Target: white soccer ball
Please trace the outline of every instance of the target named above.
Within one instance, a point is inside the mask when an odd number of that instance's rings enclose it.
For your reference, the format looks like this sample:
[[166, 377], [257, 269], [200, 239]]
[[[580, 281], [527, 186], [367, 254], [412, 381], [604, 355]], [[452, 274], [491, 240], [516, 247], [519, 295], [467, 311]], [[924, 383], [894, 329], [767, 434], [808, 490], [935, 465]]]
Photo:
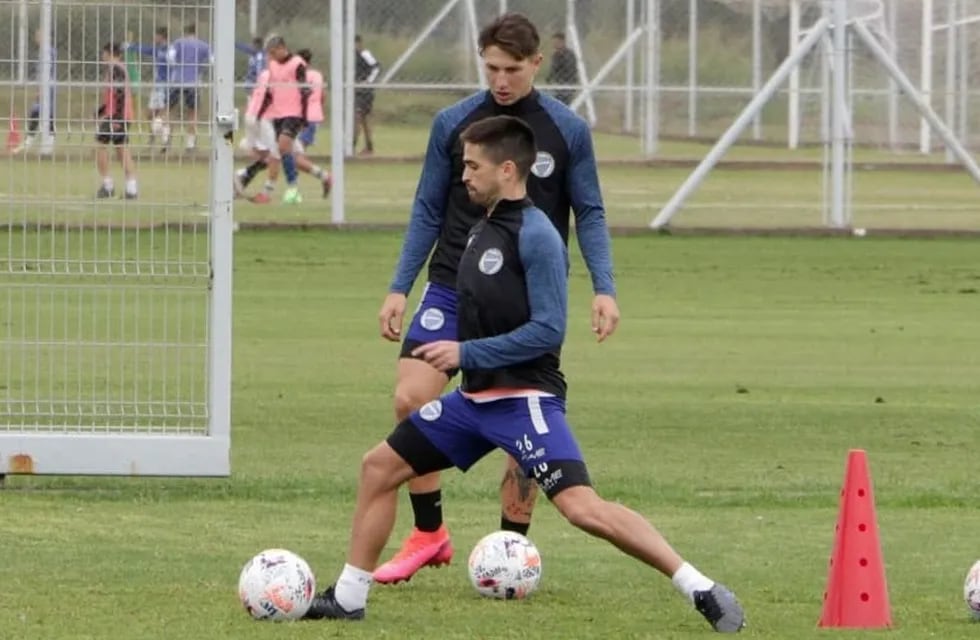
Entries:
[[261, 620], [296, 620], [303, 617], [311, 605], [315, 591], [315, 577], [306, 561], [294, 553], [283, 549], [267, 549], [254, 556], [243, 568], [240, 575], [238, 588], [241, 601], [247, 611], [253, 618]]
[[470, 580], [474, 587], [482, 596], [499, 599], [519, 599], [526, 598], [537, 589], [542, 573], [542, 565], [539, 551], [529, 539], [519, 533], [504, 531], [497, 531], [484, 537], [476, 544], [469, 557], [468, 563]]
[[154, 136], [162, 136], [164, 129], [164, 124], [161, 118], [157, 117], [152, 120], [151, 126], [151, 130]]
[[967, 575], [964, 584], [964, 599], [969, 610], [972, 616], [975, 620], [980, 621], [980, 560], [977, 560], [973, 565]]

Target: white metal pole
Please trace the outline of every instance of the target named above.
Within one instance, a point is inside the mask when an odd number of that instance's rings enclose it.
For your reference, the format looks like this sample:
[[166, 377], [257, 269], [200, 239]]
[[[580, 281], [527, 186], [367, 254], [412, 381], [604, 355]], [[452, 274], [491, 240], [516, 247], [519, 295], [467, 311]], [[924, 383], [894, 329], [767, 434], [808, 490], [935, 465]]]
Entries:
[[[633, 47], [626, 53], [625, 68], [625, 81], [624, 119], [623, 128], [625, 132], [634, 132], [634, 118], [635, 96], [634, 88], [635, 74], [635, 51]], [[635, 0], [626, 0], [626, 26], [625, 31], [627, 35], [633, 33], [636, 27], [635, 4]]]
[[[788, 148], [793, 149], [798, 148], [800, 132], [800, 75], [798, 66], [791, 71], [789, 78], [788, 113]], [[793, 52], [798, 45], [800, 35], [800, 0], [790, 0], [789, 15], [789, 51]]]
[[17, 75], [18, 83], [23, 84], [27, 82], [27, 69], [29, 29], [29, 17], [27, 0], [20, 0], [19, 5], [18, 28], [18, 58]]
[[[887, 86], [888, 126], [889, 145], [894, 150], [898, 148], [900, 142], [899, 138], [898, 111], [898, 91], [897, 84], [893, 78], [889, 75]], [[888, 51], [892, 59], [897, 59], [898, 52], [897, 39], [898, 35], [897, 28], [898, 0], [891, 0], [887, 8], [887, 19]]]
[[940, 136], [946, 145], [952, 148], [956, 157], [965, 167], [976, 182], [980, 183], [980, 167], [971, 155], [938, 116], [922, 94], [917, 91], [911, 81], [894, 61], [888, 57], [887, 53], [861, 21], [855, 21], [854, 28], [871, 53], [896, 80], [901, 88], [916, 107], [924, 118]]
[[[971, 57], [971, 41], [967, 36], [968, 26], [960, 21], [958, 25], [959, 59], [959, 124], [958, 128], [960, 139], [968, 142], [970, 133], [969, 128], [970, 72], [969, 68]], [[965, 17], [965, 6], [960, 1], [958, 15]], [[951, 127], [954, 123], [948, 123]]]
[[499, 4], [498, 15], [502, 15], [508, 12], [508, 0], [499, 0]]
[[659, 77], [660, 58], [659, 43], [659, 0], [646, 0], [646, 56], [645, 101], [644, 142], [643, 149], [645, 157], [653, 157], [657, 151], [659, 132], [659, 116], [657, 84]]
[[54, 116], [53, 111], [54, 106], [52, 102], [54, 77], [52, 73], [53, 69], [52, 34], [53, 21], [52, 16], [52, 0], [42, 0], [41, 5], [40, 24], [39, 83], [40, 87], [39, 106], [39, 137], [41, 142], [40, 151], [44, 154], [51, 154], [53, 141], [51, 135], [50, 126]]
[[[591, 91], [584, 87], [590, 82], [585, 63], [582, 46], [577, 27], [576, 10], [576, 0], [566, 0], [566, 34], [568, 45], [576, 55], [576, 67], [578, 79], [578, 85], [583, 86], [579, 91], [584, 95], [584, 102], [586, 109], [586, 118], [590, 125], [594, 126], [597, 121], [594, 99]], [[582, 104], [581, 100], [577, 104]]]
[[[757, 93], [762, 83], [761, 37], [761, 4], [760, 0], [753, 0], [752, 11], [752, 83], [753, 93]], [[753, 121], [752, 134], [753, 139], [757, 140], [761, 139], [761, 110], [755, 117]]]
[[481, 88], [487, 88], [487, 81], [485, 69], [482, 63], [482, 58], [477, 54], [479, 47], [478, 41], [479, 35], [479, 27], [474, 0], [466, 0], [466, 10], [467, 28], [464, 30], [468, 33], [469, 39], [467, 46], [472, 62], [475, 66], [476, 74]]
[[749, 124], [757, 111], [763, 108], [779, 87], [787, 78], [790, 72], [809, 52], [827, 31], [829, 20], [824, 17], [817, 21], [795, 51], [788, 56], [706, 155], [697, 167], [666, 204], [651, 223], [651, 228], [660, 228], [666, 225], [677, 212], [688, 197], [694, 193], [704, 179]]
[[[331, 193], [331, 223], [338, 224], [345, 222], [345, 179], [344, 175], [345, 157], [344, 118], [335, 116], [331, 119], [331, 169], [333, 180], [333, 187]], [[343, 78], [345, 58], [351, 57], [351, 52], [345, 49], [343, 10], [343, 0], [330, 0], [330, 44], [331, 48], [330, 65], [330, 78]], [[344, 105], [344, 82], [333, 81], [330, 85], [330, 100], [331, 114], [342, 114]]]
[[[946, 0], [945, 12], [947, 25], [946, 29], [945, 86], [944, 104], [945, 108], [945, 122], [950, 128], [955, 127], [956, 115], [956, 100], [957, 48], [959, 44], [957, 37], [958, 27], [955, 23], [957, 19], [956, 0]], [[951, 149], [946, 145], [945, 150], [945, 162], [952, 164], [955, 160]]]
[[832, 38], [833, 43], [831, 121], [831, 194], [830, 225], [836, 228], [844, 228], [847, 223], [845, 215], [845, 153], [846, 135], [845, 131], [846, 79], [846, 31], [847, 27], [846, 10], [846, 0], [834, 0], [834, 26]]
[[689, 25], [688, 42], [689, 46], [688, 57], [688, 136], [693, 137], [697, 135], [697, 109], [698, 97], [697, 93], [698, 73], [698, 0], [689, 0]]
[[[234, 58], [236, 6], [234, 0], [216, 0], [214, 6], [214, 24], [226, 24], [229, 28], [213, 28], [212, 39], [214, 52], [212, 112], [216, 115], [216, 126], [212, 127], [211, 204], [209, 223], [209, 233], [211, 280], [208, 325], [208, 411], [209, 415], [208, 436], [216, 440], [230, 442], [232, 374], [233, 233], [234, 229], [232, 176], [234, 168], [234, 147], [224, 139], [225, 134], [233, 131], [236, 123]], [[222, 471], [226, 474], [230, 472], [230, 459], [224, 459]]]
[[599, 86], [617, 65], [624, 56], [635, 47], [638, 40], [644, 34], [646, 30], [642, 28], [637, 28], [622, 41], [617, 49], [589, 81], [584, 85], [583, 90], [570, 102], [569, 107], [573, 110], [577, 110], [583, 103], [589, 93]]
[[250, 0], [249, 7], [249, 30], [250, 34], [254, 39], [258, 34], [258, 4], [259, 0]]
[[[933, 30], [933, 0], [922, 0], [922, 34], [920, 80], [920, 85], [923, 99], [931, 105], [932, 87]], [[920, 152], [926, 154], [931, 152], [930, 129], [927, 121], [923, 117], [920, 121]]]
[[356, 0], [346, 0], [344, 20], [343, 48], [344, 54], [343, 61], [343, 110], [337, 117], [342, 114], [344, 137], [344, 155], [351, 158], [355, 153], [354, 143], [355, 127], [355, 73], [354, 40], [357, 33], [356, 24]]

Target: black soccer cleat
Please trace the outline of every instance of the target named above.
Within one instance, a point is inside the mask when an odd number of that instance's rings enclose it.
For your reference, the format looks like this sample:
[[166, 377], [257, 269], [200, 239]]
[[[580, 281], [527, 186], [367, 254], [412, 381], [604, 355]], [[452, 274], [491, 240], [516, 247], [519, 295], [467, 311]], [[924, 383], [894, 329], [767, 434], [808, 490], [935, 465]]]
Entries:
[[114, 190], [105, 188], [107, 187], [100, 187], [95, 196], [99, 199], [112, 198], [114, 195]]
[[331, 586], [322, 592], [315, 595], [308, 611], [303, 617], [303, 619], [312, 620], [333, 619], [340, 620], [363, 620], [365, 616], [365, 609], [361, 608], [350, 611], [345, 610], [336, 600], [334, 592], [334, 586]]
[[694, 605], [697, 611], [710, 623], [714, 630], [723, 633], [738, 633], [745, 625], [745, 618], [743, 609], [732, 592], [722, 584], [715, 583], [710, 590], [694, 592]]

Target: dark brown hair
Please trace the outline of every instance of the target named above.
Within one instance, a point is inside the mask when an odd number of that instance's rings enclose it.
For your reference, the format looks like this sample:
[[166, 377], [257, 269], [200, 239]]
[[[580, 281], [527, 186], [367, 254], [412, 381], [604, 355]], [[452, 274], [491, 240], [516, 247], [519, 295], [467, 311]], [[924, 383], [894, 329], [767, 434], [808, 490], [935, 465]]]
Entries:
[[520, 178], [526, 178], [536, 157], [536, 145], [533, 130], [521, 119], [512, 116], [500, 115], [479, 120], [468, 126], [459, 136], [462, 142], [480, 146], [489, 158], [498, 165], [510, 159], [516, 166]]
[[537, 30], [533, 23], [525, 16], [519, 13], [505, 13], [484, 28], [480, 33], [478, 41], [479, 50], [481, 54], [491, 46], [496, 46], [518, 60], [523, 60], [538, 53], [540, 45], [540, 38]]

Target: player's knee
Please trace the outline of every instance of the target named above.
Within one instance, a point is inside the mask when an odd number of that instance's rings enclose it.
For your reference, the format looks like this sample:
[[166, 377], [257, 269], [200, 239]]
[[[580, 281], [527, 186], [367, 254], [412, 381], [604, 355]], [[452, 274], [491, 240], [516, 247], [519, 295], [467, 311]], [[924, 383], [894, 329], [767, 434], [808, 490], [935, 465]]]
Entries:
[[361, 486], [378, 491], [390, 490], [398, 485], [394, 482], [398, 458], [387, 443], [381, 443], [370, 450], [362, 457], [361, 470]]
[[401, 422], [407, 418], [415, 411], [432, 399], [418, 389], [404, 382], [400, 382], [396, 387], [394, 398], [394, 405], [397, 422]]
[[579, 487], [573, 487], [562, 492], [553, 497], [553, 501], [562, 515], [570, 524], [591, 534], [601, 536], [605, 530], [605, 519], [602, 512], [603, 501], [592, 491], [575, 491]]

